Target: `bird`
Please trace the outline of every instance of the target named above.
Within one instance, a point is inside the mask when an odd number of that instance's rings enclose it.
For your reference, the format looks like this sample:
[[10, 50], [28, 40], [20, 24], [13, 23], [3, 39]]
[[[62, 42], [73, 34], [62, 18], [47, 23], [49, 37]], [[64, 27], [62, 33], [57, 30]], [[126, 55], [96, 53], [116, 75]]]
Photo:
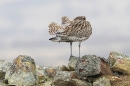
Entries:
[[56, 36], [49, 39], [50, 40], [54, 42], [70, 42], [70, 47], [71, 55], [69, 56], [73, 56], [72, 53], [72, 43], [75, 42], [79, 42], [79, 47], [78, 45], [79, 49], [79, 59], [80, 57], [80, 52], [81, 42], [85, 41], [86, 40], [90, 37], [92, 33], [92, 29], [91, 24], [87, 21], [85, 16], [78, 16], [71, 20], [66, 16], [63, 16], [61, 20], [62, 20], [62, 21], [61, 25], [58, 25], [58, 24], [54, 22], [50, 23], [48, 27], [49, 27], [49, 33], [50, 35], [54, 35]]

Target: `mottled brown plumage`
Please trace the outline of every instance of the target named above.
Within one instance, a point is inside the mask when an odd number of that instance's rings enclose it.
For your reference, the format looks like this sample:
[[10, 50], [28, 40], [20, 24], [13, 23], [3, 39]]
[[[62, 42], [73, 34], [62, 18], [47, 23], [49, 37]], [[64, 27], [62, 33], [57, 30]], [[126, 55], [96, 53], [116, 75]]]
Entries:
[[49, 24], [48, 28], [49, 26], [49, 34], [52, 35], [56, 35], [56, 33], [60, 31], [61, 27], [61, 25], [60, 27], [57, 23], [53, 22], [50, 24]]
[[63, 16], [61, 21], [62, 21], [61, 25], [56, 24], [58, 23], [53, 22], [50, 24], [49, 24], [48, 28], [49, 26], [49, 34], [51, 35], [55, 35], [59, 32], [61, 32], [65, 31], [65, 27], [69, 25], [72, 21], [66, 16]]
[[70, 41], [71, 43], [71, 41], [74, 42], [81, 42], [89, 38], [92, 33], [92, 29], [90, 23], [89, 22], [84, 20], [84, 18], [80, 19], [79, 19], [76, 17], [72, 23], [69, 23], [71, 24], [65, 27], [65, 31], [64, 31], [59, 34], [68, 36], [68, 38]]
[[63, 16], [62, 19], [62, 24], [68, 24], [72, 21], [66, 16]]
[[53, 22], [50, 24], [49, 25], [49, 33], [53, 33], [57, 36], [49, 39], [50, 40], [56, 42], [70, 42], [71, 48], [71, 57], [72, 55], [72, 42], [79, 42], [79, 58], [80, 56], [80, 46], [81, 42], [87, 40], [90, 36], [92, 33], [92, 28], [89, 22], [87, 20], [86, 22], [86, 17], [84, 16], [78, 16], [72, 20], [70, 20], [67, 16], [63, 16], [65, 17], [62, 17], [62, 23], [63, 24], [59, 25]]

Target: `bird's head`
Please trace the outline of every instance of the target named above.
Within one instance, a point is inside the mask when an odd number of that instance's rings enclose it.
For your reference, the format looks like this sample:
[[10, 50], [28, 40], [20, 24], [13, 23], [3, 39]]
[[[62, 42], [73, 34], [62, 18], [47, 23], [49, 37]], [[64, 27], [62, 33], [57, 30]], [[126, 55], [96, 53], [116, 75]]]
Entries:
[[74, 21], [81, 20], [86, 20], [86, 17], [84, 16], [76, 16], [78, 17], [74, 18]]

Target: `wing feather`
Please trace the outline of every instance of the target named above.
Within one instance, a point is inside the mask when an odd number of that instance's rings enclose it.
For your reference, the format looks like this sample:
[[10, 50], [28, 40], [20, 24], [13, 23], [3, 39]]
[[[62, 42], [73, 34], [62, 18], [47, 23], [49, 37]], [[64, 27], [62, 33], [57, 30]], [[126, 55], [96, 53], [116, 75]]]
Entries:
[[61, 26], [54, 22], [50, 23], [52, 24], [49, 24], [48, 28], [49, 26], [49, 34], [52, 35], [56, 35], [57, 32], [60, 32], [61, 28]]
[[89, 37], [92, 33], [92, 29], [90, 23], [88, 21], [84, 21], [82, 20], [80, 21], [76, 21], [65, 27], [65, 31], [61, 33], [63, 35], [74, 36], [82, 38], [83, 37]]

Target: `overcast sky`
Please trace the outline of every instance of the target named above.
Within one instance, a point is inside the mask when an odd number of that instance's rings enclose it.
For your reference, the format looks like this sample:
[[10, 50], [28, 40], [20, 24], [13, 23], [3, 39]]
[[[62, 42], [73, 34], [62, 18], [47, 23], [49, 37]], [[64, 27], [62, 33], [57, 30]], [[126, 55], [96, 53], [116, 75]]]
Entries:
[[[81, 43], [81, 56], [89, 54], [94, 54], [103, 57], [108, 58], [110, 51], [117, 51], [122, 52], [127, 55], [130, 55], [130, 1], [128, 0], [0, 0], [0, 55], [0, 59], [3, 59], [11, 61], [19, 55], [28, 55], [32, 57], [38, 65], [49, 66], [67, 65], [69, 59], [70, 53], [70, 47], [69, 43], [57, 43], [47, 40], [52, 37], [48, 32], [48, 24], [52, 22], [56, 22], [60, 24], [61, 22], [61, 17], [63, 16], [67, 16], [71, 19], [72, 19], [77, 16], [86, 16], [87, 21], [89, 21], [92, 26], [93, 32], [92, 30], [92, 34], [89, 39]], [[78, 43], [73, 43], [73, 54], [74, 56], [78, 56]]]

